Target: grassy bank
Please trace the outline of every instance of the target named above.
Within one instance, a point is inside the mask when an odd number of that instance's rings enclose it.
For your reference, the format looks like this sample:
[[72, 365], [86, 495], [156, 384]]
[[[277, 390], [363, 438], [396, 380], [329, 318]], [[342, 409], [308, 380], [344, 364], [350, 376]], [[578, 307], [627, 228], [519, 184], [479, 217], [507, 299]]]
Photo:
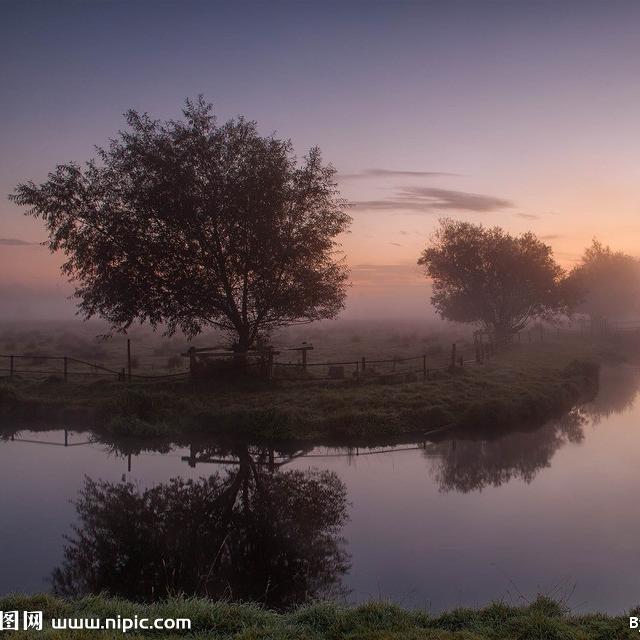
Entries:
[[269, 386], [257, 381], [245, 381], [239, 384], [176, 382], [139, 385], [102, 381], [79, 384], [52, 378], [38, 381], [16, 378], [0, 381], [0, 417], [7, 428], [50, 426], [54, 424], [77, 425], [115, 436], [170, 436], [183, 433], [198, 432], [225, 435], [230, 434], [275, 440], [341, 440], [365, 437], [384, 437], [453, 427], [467, 429], [482, 427], [499, 429], [515, 424], [540, 422], [564, 411], [597, 391], [598, 361], [619, 357], [620, 351], [613, 346], [578, 341], [570, 344], [517, 345], [480, 366], [471, 366], [453, 371], [436, 371], [427, 379], [393, 384], [376, 381], [347, 380], [337, 383], [279, 383]]
[[[527, 606], [515, 607], [498, 602], [482, 609], [458, 609], [434, 616], [422, 611], [405, 610], [393, 604], [374, 602], [354, 607], [325, 603], [307, 605], [289, 613], [279, 614], [251, 604], [235, 604], [195, 599], [176, 599], [160, 603], [145, 605], [97, 596], [70, 602], [44, 596], [10, 596], [0, 600], [0, 610], [43, 611], [45, 621], [55, 618], [115, 618], [119, 616], [133, 618], [186, 618], [191, 620], [191, 632], [179, 632], [183, 636], [232, 640], [384, 640], [619, 640], [634, 636], [629, 627], [629, 615], [609, 616], [603, 614], [573, 615], [563, 605], [542, 596]], [[120, 631], [57, 631], [46, 629], [42, 632], [20, 632], [11, 636], [18, 638], [66, 638], [179, 637], [178, 633], [150, 630], [146, 632], [132, 630], [124, 637]]]

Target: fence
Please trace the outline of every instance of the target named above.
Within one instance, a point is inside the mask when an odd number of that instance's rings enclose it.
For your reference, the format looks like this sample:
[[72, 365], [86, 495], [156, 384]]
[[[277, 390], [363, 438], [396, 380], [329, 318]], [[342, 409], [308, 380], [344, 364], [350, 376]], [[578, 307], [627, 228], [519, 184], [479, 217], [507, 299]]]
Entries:
[[94, 363], [67, 356], [58, 356], [23, 354], [0, 354], [0, 373], [10, 376], [18, 375], [27, 376], [33, 375], [38, 376], [58, 376], [65, 380], [73, 377], [77, 378], [93, 379], [101, 377], [124, 381], [150, 381], [184, 377], [188, 375], [188, 370], [177, 373], [160, 375], [144, 375], [132, 373], [131, 367], [118, 370]]
[[[350, 379], [405, 380], [427, 379], [438, 371], [451, 370], [480, 363], [511, 343], [529, 344], [574, 336], [589, 336], [627, 332], [640, 332], [640, 320], [614, 322], [588, 323], [582, 322], [572, 326], [554, 327], [540, 324], [513, 335], [507, 340], [495, 341], [487, 333], [477, 332], [474, 342], [456, 342], [425, 353], [397, 357], [370, 359], [364, 356], [324, 362], [309, 362], [308, 353], [314, 347], [306, 343], [285, 350], [299, 353], [298, 362], [285, 362], [278, 359], [281, 351], [271, 350], [254, 353], [251, 370], [269, 379], [288, 381], [333, 381]], [[191, 374], [190, 370], [156, 374], [135, 373], [131, 342], [128, 338], [126, 346], [126, 366], [119, 368], [62, 355], [20, 354], [0, 354], [0, 375], [45, 376], [58, 376], [64, 379], [95, 379], [100, 377], [139, 383], [185, 378]], [[195, 352], [229, 359], [230, 352], [204, 348], [189, 350]]]
[[480, 338], [471, 343], [452, 343], [434, 353], [379, 359], [369, 359], [364, 356], [359, 358], [317, 363], [309, 362], [305, 356], [301, 362], [281, 362], [274, 360], [271, 367], [271, 377], [276, 379], [325, 381], [350, 379], [376, 379], [380, 381], [390, 381], [395, 379], [413, 381], [420, 378], [428, 379], [438, 371], [453, 370], [474, 364], [480, 364], [506, 346], [511, 340], [498, 341], [494, 340], [484, 340]]
[[[422, 354], [413, 356], [381, 359], [369, 359], [362, 357], [352, 360], [313, 363], [307, 361], [306, 351], [301, 363], [279, 362], [274, 355], [277, 351], [266, 352], [251, 363], [251, 368], [270, 379], [293, 380], [342, 380], [348, 378], [399, 378], [403, 377], [414, 378], [421, 376], [426, 379], [435, 371], [481, 361], [489, 354], [489, 346], [480, 356], [477, 346], [472, 354], [464, 347], [452, 344], [450, 359], [446, 360], [439, 356]], [[58, 356], [23, 354], [0, 354], [0, 373], [25, 376], [57, 376], [67, 381], [70, 377], [87, 379], [108, 378], [116, 380], [141, 382], [184, 378], [191, 373], [187, 370], [173, 373], [150, 375], [132, 373], [131, 363], [131, 346], [129, 342], [127, 352], [127, 367], [117, 369], [67, 356]], [[219, 358], [229, 358], [228, 352], [219, 352]]]
[[[438, 371], [453, 370], [482, 363], [500, 351], [514, 344], [524, 345], [580, 337], [587, 338], [604, 335], [616, 335], [625, 332], [640, 332], [640, 319], [616, 322], [606, 321], [594, 323], [583, 321], [560, 326], [537, 324], [503, 339], [497, 340], [486, 332], [479, 331], [474, 334], [474, 342], [457, 342], [446, 345], [439, 354], [424, 354], [383, 359], [347, 358], [342, 361], [316, 363], [307, 361], [306, 352], [300, 362], [273, 362], [273, 377], [292, 380], [336, 380], [354, 378], [376, 378], [382, 380], [404, 377], [409, 380], [418, 378], [427, 379]], [[301, 347], [297, 347], [290, 350], [297, 351]]]
[[[65, 356], [23, 355], [12, 354], [8, 355], [0, 354], [0, 361], [3, 361], [5, 366], [0, 367], [0, 372], [7, 373], [11, 376], [19, 374], [61, 375], [66, 380], [71, 376], [94, 376], [99, 375], [120, 378], [122, 373], [95, 363], [91, 363], [71, 357]], [[41, 366], [50, 367], [45, 369], [35, 368]], [[78, 366], [82, 367], [82, 370], [78, 370]]]

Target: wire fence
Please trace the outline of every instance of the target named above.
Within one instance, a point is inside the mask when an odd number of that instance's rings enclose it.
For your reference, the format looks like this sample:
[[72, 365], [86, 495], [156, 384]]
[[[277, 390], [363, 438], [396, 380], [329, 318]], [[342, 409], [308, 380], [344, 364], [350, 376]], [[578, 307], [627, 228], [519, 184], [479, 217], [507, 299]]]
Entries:
[[[562, 326], [536, 325], [515, 334], [506, 339], [498, 340], [483, 332], [476, 332], [473, 342], [465, 341], [439, 345], [426, 353], [383, 358], [354, 357], [350, 354], [334, 361], [316, 362], [309, 361], [307, 352], [314, 347], [306, 344], [281, 350], [254, 351], [245, 364], [247, 372], [272, 380], [297, 382], [312, 381], [370, 380], [385, 382], [429, 379], [438, 372], [483, 364], [486, 359], [515, 343], [524, 345], [578, 336], [586, 337], [636, 332], [640, 336], [640, 320], [625, 320], [616, 322], [580, 323]], [[119, 368], [64, 355], [24, 354], [0, 354], [0, 377], [22, 376], [49, 377], [88, 382], [102, 378], [126, 382], [151, 383], [199, 377], [198, 368], [194, 366], [194, 353], [199, 352], [212, 367], [210, 373], [223, 377], [226, 365], [233, 364], [235, 354], [215, 348], [193, 349], [186, 353], [157, 356], [157, 365], [139, 368], [140, 348], [133, 356], [131, 340], [127, 340], [125, 366]], [[294, 362], [281, 360], [283, 351], [298, 352], [298, 359]], [[190, 367], [185, 368], [189, 357]]]
[[5, 377], [21, 376], [56, 377], [66, 380], [72, 379], [83, 381], [89, 381], [102, 378], [124, 381], [151, 381], [183, 378], [189, 375], [188, 369], [177, 373], [169, 373], [154, 375], [137, 374], [124, 367], [119, 370], [98, 363], [94, 363], [68, 356], [23, 354], [0, 354], [0, 376]]

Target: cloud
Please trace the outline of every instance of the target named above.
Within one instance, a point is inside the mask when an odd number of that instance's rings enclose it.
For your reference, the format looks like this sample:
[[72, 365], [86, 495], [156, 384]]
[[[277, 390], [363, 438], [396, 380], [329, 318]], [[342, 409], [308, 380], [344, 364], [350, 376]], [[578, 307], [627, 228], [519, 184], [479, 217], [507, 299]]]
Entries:
[[399, 210], [430, 214], [439, 212], [443, 210], [453, 210], [483, 212], [488, 212], [513, 207], [513, 203], [506, 199], [488, 195], [443, 189], [422, 187], [404, 187], [397, 193], [395, 198], [391, 198], [354, 202], [356, 208], [367, 210]]
[[0, 238], [0, 246], [25, 246], [37, 244], [37, 243], [30, 242], [23, 240], [15, 238]]
[[459, 174], [445, 172], [425, 171], [403, 170], [394, 170], [378, 168], [371, 168], [358, 173], [346, 174], [340, 174], [339, 177], [342, 180], [348, 180], [369, 178], [376, 177], [427, 177], [425, 178], [448, 176], [455, 176]]
[[403, 245], [399, 243], [395, 242], [389, 242], [389, 244], [399, 247], [402, 247]]
[[515, 216], [518, 217], [525, 219], [529, 219], [534, 220], [540, 219], [540, 216], [535, 214], [520, 213], [516, 213]]
[[540, 239], [545, 240], [553, 240], [566, 237], [564, 234], [546, 234], [548, 235], [544, 235], [540, 236]]
[[430, 199], [433, 206], [442, 209], [449, 209], [478, 211], [483, 212], [512, 207], [513, 203], [505, 199], [487, 195], [451, 190], [434, 188], [414, 187], [404, 188], [401, 194], [403, 197], [412, 198], [416, 197]]

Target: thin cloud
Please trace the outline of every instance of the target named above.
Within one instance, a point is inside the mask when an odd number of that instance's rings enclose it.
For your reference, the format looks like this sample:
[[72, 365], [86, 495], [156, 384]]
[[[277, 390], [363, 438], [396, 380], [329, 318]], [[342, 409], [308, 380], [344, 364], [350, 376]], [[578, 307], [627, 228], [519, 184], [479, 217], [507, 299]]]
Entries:
[[493, 196], [488, 195], [436, 188], [414, 187], [403, 188], [401, 195], [404, 197], [413, 198], [417, 197], [431, 200], [433, 206], [442, 209], [450, 209], [476, 211], [483, 212], [512, 207], [514, 206], [511, 201]]
[[429, 214], [437, 213], [443, 210], [453, 210], [483, 212], [488, 212], [513, 207], [513, 203], [506, 199], [489, 195], [444, 189], [421, 187], [404, 187], [397, 193], [395, 198], [390, 198], [375, 200], [361, 201], [354, 203], [357, 208], [368, 210], [398, 210]]
[[540, 236], [540, 239], [545, 240], [553, 240], [562, 238], [567, 237], [563, 234], [546, 234], [548, 235], [544, 235]]
[[343, 180], [348, 180], [361, 179], [375, 177], [413, 177], [426, 178], [448, 176], [455, 176], [460, 174], [446, 172], [426, 171], [402, 170], [396, 170], [377, 168], [371, 168], [358, 173], [346, 174], [340, 174], [339, 178]]
[[354, 207], [365, 210], [401, 210], [422, 213], [438, 213], [433, 211], [431, 206], [422, 201], [416, 201], [392, 199], [381, 199], [377, 200], [358, 201], [353, 203]]
[[400, 247], [404, 246], [403, 245], [399, 243], [395, 242], [390, 242], [388, 243], [394, 246]]
[[525, 219], [535, 220], [540, 219], [540, 216], [535, 214], [520, 213], [516, 213], [515, 216], [518, 217]]
[[23, 240], [15, 238], [0, 238], [0, 246], [25, 246], [37, 244], [37, 243], [30, 242]]

